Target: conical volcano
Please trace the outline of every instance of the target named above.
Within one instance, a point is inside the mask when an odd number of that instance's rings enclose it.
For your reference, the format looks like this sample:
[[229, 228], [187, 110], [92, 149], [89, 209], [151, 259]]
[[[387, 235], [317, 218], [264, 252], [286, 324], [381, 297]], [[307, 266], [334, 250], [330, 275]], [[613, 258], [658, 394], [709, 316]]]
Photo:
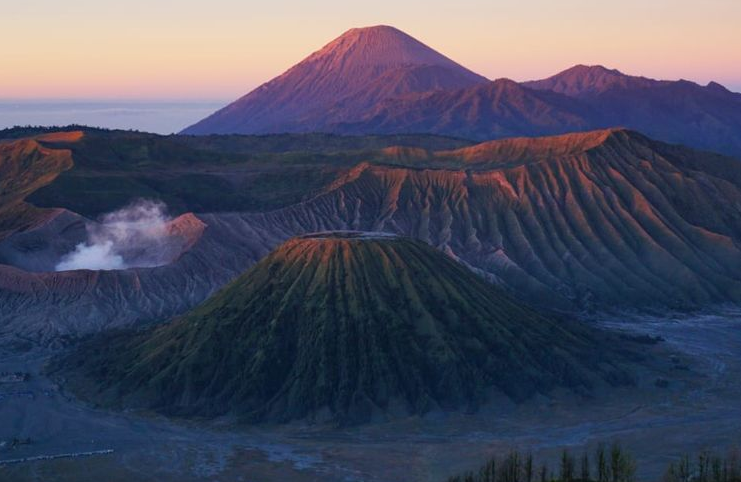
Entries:
[[341, 232], [309, 235], [290, 240], [189, 314], [152, 330], [90, 342], [62, 362], [73, 389], [85, 397], [110, 406], [153, 409], [170, 415], [193, 416], [241, 415], [250, 421], [308, 419], [358, 423], [396, 414], [421, 414], [432, 410], [473, 409], [495, 392], [519, 401], [560, 386], [583, 392], [604, 381], [619, 383], [630, 380], [618, 363], [623, 357], [606, 347], [604, 335], [573, 323], [544, 316], [518, 302], [453, 259], [422, 242], [385, 234]]
[[464, 88], [487, 80], [472, 72], [401, 31], [389, 26], [374, 26], [349, 30], [281, 75], [266, 83], [224, 108], [183, 131], [187, 134], [300, 132], [320, 130], [327, 125], [358, 117], [363, 114], [365, 109], [393, 96], [434, 90]]

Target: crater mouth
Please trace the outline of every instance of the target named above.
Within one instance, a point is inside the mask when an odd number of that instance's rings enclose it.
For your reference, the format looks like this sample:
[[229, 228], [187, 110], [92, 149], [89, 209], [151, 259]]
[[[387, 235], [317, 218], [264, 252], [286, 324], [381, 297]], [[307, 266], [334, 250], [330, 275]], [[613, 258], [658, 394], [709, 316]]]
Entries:
[[400, 236], [394, 233], [375, 231], [344, 231], [325, 231], [306, 234], [296, 237], [299, 239], [312, 239], [316, 240], [331, 239], [348, 239], [367, 240], [390, 239], [400, 238]]
[[64, 272], [82, 270], [103, 271], [158, 267], [170, 264], [177, 260], [201, 238], [206, 225], [191, 212], [174, 218], [160, 219], [153, 223], [148, 221], [125, 223], [112, 223], [104, 219], [100, 222], [90, 220], [70, 211], [55, 208], [47, 218], [31, 229], [13, 234], [0, 242], [0, 264], [10, 265], [28, 272], [42, 273], [49, 272]]

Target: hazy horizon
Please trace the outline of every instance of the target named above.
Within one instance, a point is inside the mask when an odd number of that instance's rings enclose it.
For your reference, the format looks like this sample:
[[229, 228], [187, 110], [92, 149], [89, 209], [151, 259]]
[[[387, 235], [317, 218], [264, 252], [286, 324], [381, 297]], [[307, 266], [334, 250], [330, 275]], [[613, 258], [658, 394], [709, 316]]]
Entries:
[[[112, 129], [136, 130], [158, 134], [170, 134], [177, 133], [225, 106], [269, 79], [265, 79], [258, 84], [245, 87], [244, 92], [231, 98], [218, 98], [214, 99], [200, 98], [83, 98], [0, 98], [0, 129], [21, 126], [61, 126], [76, 124]], [[735, 92], [741, 92], [741, 83], [737, 84], [722, 84], [727, 88]], [[519, 82], [529, 80], [538, 80], [534, 79], [512, 79]], [[636, 73], [626, 73], [630, 75], [641, 75]], [[684, 79], [699, 83], [694, 79]], [[680, 80], [678, 79], [660, 79], [664, 80]]]
[[0, 53], [4, 72], [0, 84], [0, 97], [16, 99], [62, 98], [173, 99], [236, 98], [282, 72], [350, 28], [380, 24], [393, 25], [463, 65], [491, 79], [506, 77], [521, 81], [545, 77], [576, 64], [599, 64], [631, 74], [669, 80], [684, 78], [704, 85], [712, 79], [736, 91], [741, 90], [741, 39], [737, 31], [737, 19], [741, 17], [741, 2], [730, 0], [709, 0], [701, 5], [687, 0], [658, 0], [650, 3], [632, 0], [614, 4], [576, 0], [553, 2], [542, 0], [503, 4], [476, 0], [463, 0], [454, 4], [440, 0], [399, 2], [384, 0], [365, 6], [328, 0], [306, 4], [284, 0], [261, 4], [216, 0], [206, 4], [192, 0], [153, 2], [137, 0], [118, 5], [88, 0], [72, 0], [61, 3], [48, 0], [9, 3], [3, 11], [7, 26], [0, 32], [0, 43], [15, 46]]
[[[130, 97], [122, 96], [87, 96], [18, 97], [0, 96], [0, 104], [57, 103], [116, 103], [125, 104], [146, 103], [221, 104], [225, 106], [270, 80], [284, 73], [285, 69], [256, 83], [245, 84], [244, 88], [239, 93], [232, 96], [215, 96], [211, 97], [197, 96], [188, 97], [146, 96], [134, 96]], [[741, 93], [741, 79], [737, 82], [723, 82], [716, 79], [711, 79], [706, 81], [693, 78], [681, 77], [670, 78], [666, 77], [652, 77], [640, 72], [626, 72], [612, 65], [597, 64], [575, 63], [539, 77], [516, 78], [512, 76], [502, 75], [498, 77], [489, 77], [480, 72], [474, 71], [492, 81], [502, 78], [506, 78], [519, 82], [523, 82], [539, 80], [549, 77], [577, 65], [600, 65], [609, 69], [616, 69], [627, 75], [652, 78], [656, 80], [676, 81], [685, 80], [704, 86], [711, 82], [717, 82], [735, 93]], [[295, 63], [300, 62], [303, 58], [297, 59]]]
[[201, 100], [189, 101], [151, 100], [72, 100], [68, 99], [12, 100], [0, 100], [0, 129], [18, 126], [61, 126], [76, 124], [113, 129], [136, 130], [160, 134], [169, 134], [178, 132], [225, 105], [226, 101], [207, 101]]

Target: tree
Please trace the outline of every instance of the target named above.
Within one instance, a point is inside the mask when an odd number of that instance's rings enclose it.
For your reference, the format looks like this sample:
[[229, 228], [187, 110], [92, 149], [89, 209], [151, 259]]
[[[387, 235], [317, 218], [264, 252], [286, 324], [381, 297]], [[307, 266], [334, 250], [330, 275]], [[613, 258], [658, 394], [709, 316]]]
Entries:
[[618, 443], [613, 443], [610, 452], [610, 469], [612, 482], [633, 482], [635, 477], [635, 464], [632, 458], [628, 453], [624, 451]]
[[613, 443], [610, 452], [610, 469], [612, 477], [612, 482], [621, 482], [621, 460], [622, 456], [620, 447], [617, 443]]
[[496, 482], [496, 460], [493, 456], [487, 463], [480, 471], [479, 480], [482, 482]]
[[701, 451], [698, 457], [698, 473], [697, 482], [710, 482], [710, 469], [711, 457], [710, 453], [706, 451]]
[[678, 474], [677, 473], [677, 469], [674, 463], [670, 463], [663, 477], [663, 482], [679, 482]]
[[737, 449], [732, 449], [726, 458], [724, 470], [725, 474], [725, 481], [730, 482], [736, 482], [741, 480], [741, 452]]
[[531, 453], [528, 453], [525, 461], [524, 468], [524, 482], [533, 482], [533, 458]]
[[511, 451], [503, 462], [501, 469], [500, 482], [520, 482], [521, 465], [519, 452], [515, 451]]
[[690, 459], [688, 455], [683, 455], [680, 460], [677, 466], [676, 473], [679, 482], [689, 482], [691, 477], [691, 468]]
[[600, 443], [597, 448], [596, 454], [597, 464], [597, 482], [609, 482], [610, 476], [609, 467], [607, 461], [605, 445]]
[[713, 456], [711, 464], [711, 470], [712, 474], [711, 478], [712, 482], [726, 482], [724, 479], [723, 460], [717, 456]]
[[581, 461], [580, 472], [580, 479], [585, 482], [590, 481], [590, 464], [588, 455], [585, 450], [582, 455]]
[[562, 453], [561, 459], [560, 474], [560, 480], [563, 482], [572, 482], [574, 477], [574, 461], [568, 451], [564, 449]]

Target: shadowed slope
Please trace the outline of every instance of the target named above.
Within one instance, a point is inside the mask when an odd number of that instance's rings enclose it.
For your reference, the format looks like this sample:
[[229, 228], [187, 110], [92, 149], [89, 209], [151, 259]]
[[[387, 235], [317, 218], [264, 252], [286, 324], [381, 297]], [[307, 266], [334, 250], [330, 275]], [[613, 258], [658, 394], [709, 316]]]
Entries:
[[587, 66], [579, 65], [544, 80], [523, 83], [529, 88], [563, 94], [592, 109], [593, 113], [588, 120], [591, 127], [623, 126], [638, 130], [657, 139], [679, 143], [741, 157], [741, 94], [732, 92], [713, 81], [705, 87], [686, 80], [666, 81], [628, 75], [599, 66]]
[[475, 408], [491, 387], [518, 401], [559, 386], [585, 391], [601, 380], [622, 384], [630, 380], [619, 366], [623, 357], [606, 348], [601, 334], [562, 320], [555, 321], [522, 305], [443, 254], [421, 242], [382, 234], [323, 233], [290, 240], [191, 313], [155, 330], [92, 343], [65, 361], [65, 365], [88, 379], [79, 383], [86, 396], [109, 405], [149, 407], [170, 414], [211, 416], [232, 412], [254, 420], [284, 421], [307, 417], [330, 417], [343, 422], [363, 422], [383, 413], [423, 413], [433, 409]]
[[560, 94], [528, 89], [509, 79], [499, 79], [493, 82], [481, 83], [468, 88], [424, 93], [388, 100], [377, 105], [356, 121], [332, 125], [332, 130], [344, 133], [414, 133], [418, 132], [439, 133], [467, 138], [484, 140], [521, 135], [539, 135], [563, 133], [588, 128], [590, 111], [579, 103]]
[[[74, 165], [45, 186], [36, 185], [36, 190], [26, 197], [28, 202], [39, 207], [61, 207], [91, 218], [117, 209], [139, 198], [161, 199], [175, 215], [186, 212], [264, 211], [286, 206], [304, 200], [333, 180], [339, 171], [356, 164], [360, 158], [375, 150], [394, 145], [419, 146], [434, 150], [453, 148], [472, 144], [463, 140], [429, 135], [389, 136], [344, 136], [321, 134], [291, 134], [256, 136], [163, 136], [145, 133], [84, 128], [84, 136], [75, 142], [67, 141], [59, 135], [44, 134], [34, 141], [51, 152], [66, 151]], [[5, 133], [17, 134], [10, 130], [0, 132], [0, 137]], [[39, 162], [28, 157], [25, 162]]]
[[612, 89], [649, 88], [660, 82], [647, 78], [626, 75], [615, 69], [608, 69], [602, 66], [594, 66], [578, 65], [545, 79], [525, 82], [521, 85], [538, 90], [548, 90], [574, 97], [590, 96], [600, 94]]
[[731, 92], [716, 83], [704, 87], [688, 81], [662, 81], [630, 76], [602, 67], [577, 66], [548, 79], [520, 84], [504, 79], [460, 89], [424, 93], [394, 98], [376, 105], [362, 117], [331, 125], [333, 131], [348, 133], [387, 133], [422, 132], [451, 135], [481, 140], [518, 136], [538, 136], [620, 126], [638, 130], [661, 140], [680, 143], [733, 155], [741, 156], [741, 94]]

